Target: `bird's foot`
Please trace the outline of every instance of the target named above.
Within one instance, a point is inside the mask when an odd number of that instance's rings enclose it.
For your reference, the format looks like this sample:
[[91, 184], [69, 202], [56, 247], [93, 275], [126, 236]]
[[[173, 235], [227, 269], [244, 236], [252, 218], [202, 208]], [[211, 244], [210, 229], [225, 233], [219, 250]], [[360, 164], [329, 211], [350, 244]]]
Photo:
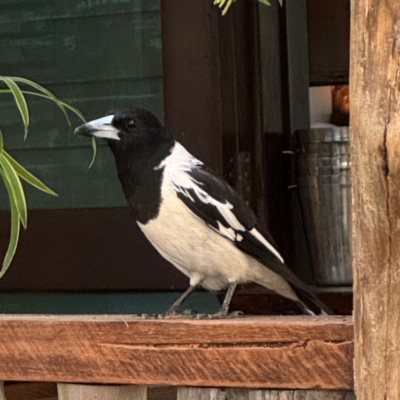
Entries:
[[140, 314], [140, 317], [143, 319], [149, 319], [154, 318], [154, 315], [149, 315], [151, 314], [142, 313], [144, 314]]
[[227, 319], [236, 318], [244, 316], [244, 313], [240, 311], [235, 311], [231, 313], [227, 313], [222, 311], [219, 311], [213, 314], [199, 314], [199, 319]]
[[244, 312], [240, 311], [234, 311], [234, 312], [227, 314], [226, 318], [238, 318], [243, 317], [245, 316]]
[[190, 309], [186, 309], [180, 312], [178, 310], [174, 309], [170, 309], [164, 314], [159, 317], [167, 319], [181, 318], [185, 318], [193, 316], [192, 315], [192, 310]]

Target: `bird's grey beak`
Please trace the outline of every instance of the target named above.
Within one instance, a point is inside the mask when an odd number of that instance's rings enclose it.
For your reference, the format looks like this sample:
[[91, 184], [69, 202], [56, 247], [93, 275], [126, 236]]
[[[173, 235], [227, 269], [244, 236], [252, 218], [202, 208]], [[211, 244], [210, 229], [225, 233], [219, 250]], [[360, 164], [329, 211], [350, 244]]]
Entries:
[[118, 130], [112, 126], [112, 121], [115, 115], [108, 115], [108, 116], [91, 121], [87, 123], [76, 128], [74, 132], [75, 135], [81, 135], [90, 136], [98, 138], [110, 139], [117, 140], [121, 140], [118, 134]]

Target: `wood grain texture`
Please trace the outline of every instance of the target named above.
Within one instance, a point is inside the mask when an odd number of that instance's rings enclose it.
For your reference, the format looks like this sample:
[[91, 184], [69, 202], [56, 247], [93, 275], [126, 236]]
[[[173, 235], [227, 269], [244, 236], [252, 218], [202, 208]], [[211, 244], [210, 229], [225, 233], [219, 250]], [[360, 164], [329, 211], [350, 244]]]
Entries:
[[122, 316], [56, 316], [0, 316], [1, 341], [0, 346], [0, 380], [15, 380], [94, 383], [165, 384], [172, 385], [234, 387], [351, 389], [353, 385], [352, 361], [353, 357], [353, 329], [350, 317], [280, 317], [258, 318], [254, 317], [226, 320], [172, 320], [144, 319]]
[[101, 400], [105, 399], [110, 400], [147, 400], [147, 386], [143, 385], [142, 386], [124, 385], [93, 385], [71, 384], [58, 384], [58, 390], [59, 400]]
[[57, 387], [56, 383], [50, 382], [6, 382], [4, 389], [4, 392], [7, 400], [39, 400], [43, 399], [47, 400], [51, 398], [57, 398]]
[[[58, 399], [57, 388], [57, 384], [52, 382], [7, 382], [4, 386], [4, 393], [7, 400], [42, 400]], [[177, 396], [177, 387], [169, 386], [162, 386], [158, 387], [147, 387], [147, 400], [176, 400]], [[4, 397], [0, 396], [0, 400], [4, 400]]]
[[1, 380], [0, 382], [0, 400], [6, 400], [4, 392], [4, 384]]
[[259, 390], [237, 389], [198, 388], [179, 388], [178, 393], [177, 400], [262, 400], [355, 400], [354, 392], [350, 391], [342, 391], [302, 390]]
[[177, 398], [177, 387], [167, 386], [164, 386], [160, 387], [148, 387], [147, 392], [147, 400], [176, 400]]
[[350, 87], [351, 109], [351, 134], [353, 205], [353, 258], [354, 280], [355, 364], [356, 392], [359, 400], [398, 400], [400, 396], [400, 342], [398, 338], [400, 327], [400, 195], [400, 111], [399, 107], [400, 69], [400, 9], [397, 3], [377, 0], [356, 0], [352, 2], [351, 29], [351, 78]]

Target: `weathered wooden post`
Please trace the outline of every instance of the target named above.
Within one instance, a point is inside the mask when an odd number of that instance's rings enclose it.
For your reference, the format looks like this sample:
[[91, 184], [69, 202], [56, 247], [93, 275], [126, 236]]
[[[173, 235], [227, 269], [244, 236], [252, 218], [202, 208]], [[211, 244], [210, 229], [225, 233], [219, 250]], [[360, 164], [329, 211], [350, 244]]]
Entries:
[[365, 0], [353, 0], [351, 22], [351, 77], [350, 81], [353, 201], [353, 244], [355, 348], [355, 374], [357, 399], [385, 400], [398, 400], [400, 396], [400, 247], [400, 56], [400, 4], [395, 1]]
[[177, 400], [355, 400], [354, 393], [351, 391], [301, 390], [260, 390], [238, 389], [220, 389], [214, 388], [210, 389], [198, 388], [179, 388], [178, 393]]
[[147, 400], [147, 387], [143, 385], [139, 386], [127, 385], [99, 385], [77, 384], [66, 384], [60, 383], [58, 386], [58, 390], [59, 400], [99, 400], [103, 399], [114, 400]]
[[1, 380], [0, 382], [0, 400], [6, 400], [4, 393], [4, 384]]

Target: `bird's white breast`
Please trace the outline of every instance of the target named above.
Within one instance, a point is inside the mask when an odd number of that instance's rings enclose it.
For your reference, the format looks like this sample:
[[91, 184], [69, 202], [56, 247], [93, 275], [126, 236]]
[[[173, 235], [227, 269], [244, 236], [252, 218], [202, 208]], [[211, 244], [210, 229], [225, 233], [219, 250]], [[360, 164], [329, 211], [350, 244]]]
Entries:
[[214, 231], [191, 212], [187, 208], [171, 189], [165, 188], [162, 194], [162, 202], [158, 217], [144, 225], [139, 223], [139, 227], [154, 246], [164, 257], [191, 279], [191, 284], [201, 283], [206, 287], [213, 290], [218, 290], [227, 286], [230, 282], [247, 281], [251, 277], [247, 277], [249, 267], [248, 256], [239, 251], [232, 242]]

